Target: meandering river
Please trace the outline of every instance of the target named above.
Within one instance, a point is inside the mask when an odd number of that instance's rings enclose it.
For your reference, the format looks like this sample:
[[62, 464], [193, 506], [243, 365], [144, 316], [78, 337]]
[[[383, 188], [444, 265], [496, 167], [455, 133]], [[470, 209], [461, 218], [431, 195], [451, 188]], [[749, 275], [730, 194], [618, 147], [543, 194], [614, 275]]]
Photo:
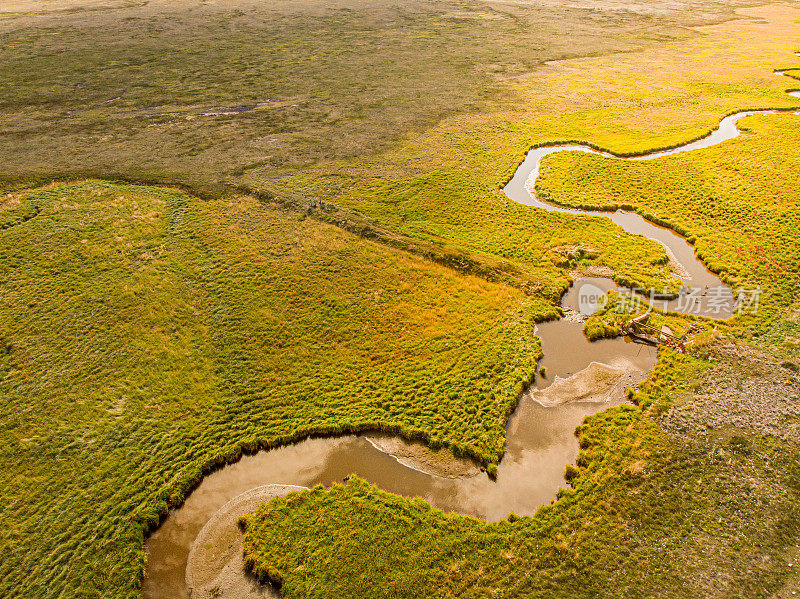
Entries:
[[[246, 492], [271, 484], [309, 486], [334, 483], [353, 473], [393, 493], [424, 498], [438, 508], [491, 520], [506, 518], [510, 512], [532, 515], [539, 506], [550, 502], [563, 482], [564, 466], [574, 462], [579, 448], [573, 431], [585, 416], [623, 402], [623, 388], [643, 379], [656, 362], [655, 349], [622, 338], [589, 343], [582, 334], [582, 323], [575, 318], [540, 324], [536, 330], [542, 341], [547, 378], [538, 377], [530, 391], [525, 393], [508, 424], [506, 451], [494, 481], [468, 461], [433, 453], [421, 445], [367, 435], [309, 439], [296, 444], [248, 456], [207, 476], [180, 508], [173, 511], [145, 543], [148, 565], [142, 591], [145, 599], [179, 599], [191, 595], [185, 579], [190, 550], [200, 531], [226, 503]], [[739, 135], [737, 124], [742, 117], [773, 111], [747, 111], [727, 116], [710, 135], [676, 148], [623, 159], [587, 146], [568, 144], [532, 148], [504, 190], [511, 200], [545, 210], [581, 215], [607, 217], [628, 232], [644, 235], [663, 244], [683, 269], [677, 269], [688, 286], [729, 289], [696, 258], [692, 246], [679, 235], [629, 212], [596, 212], [559, 207], [543, 203], [532, 193], [543, 157], [561, 151], [593, 152], [611, 159], [650, 160], [716, 145]], [[536, 400], [546, 396], [550, 385], [559, 379], [581, 382], [598, 363], [610, 366], [601, 372], [604, 381], [620, 378], [607, 388], [607, 394], [583, 395], [550, 408]], [[193, 590], [192, 596], [264, 597], [275, 594], [271, 588], [261, 587], [245, 576], [234, 545], [226, 541], [234, 565], [222, 582]], [[605, 290], [615, 287], [608, 279], [580, 279], [564, 297], [563, 306], [577, 310], [582, 291], [589, 285]], [[198, 553], [217, 551], [213, 538], [224, 533], [208, 526], [203, 533], [203, 545], [192, 554], [198, 564], [212, 563], [218, 556], [195, 557]], [[688, 309], [675, 299], [667, 307], [681, 311]], [[727, 317], [731, 313], [710, 313], [701, 307], [710, 316]], [[240, 505], [252, 510], [252, 501]]]

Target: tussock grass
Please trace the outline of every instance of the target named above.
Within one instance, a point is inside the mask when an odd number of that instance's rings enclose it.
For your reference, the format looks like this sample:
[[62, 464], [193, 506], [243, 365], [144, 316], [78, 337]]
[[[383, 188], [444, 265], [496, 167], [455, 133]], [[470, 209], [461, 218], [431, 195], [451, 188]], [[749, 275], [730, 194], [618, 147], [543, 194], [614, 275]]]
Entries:
[[[320, 487], [271, 501], [244, 519], [246, 564], [258, 577], [281, 583], [286, 598], [363, 597], [486, 597], [496, 594], [508, 597], [650, 597], [656, 588], [659, 597], [770, 596], [790, 569], [780, 557], [797, 536], [798, 472], [790, 456], [771, 450], [769, 441], [753, 444], [761, 449], [749, 453], [736, 447], [727, 453], [682, 443], [667, 436], [647, 414], [665, 409], [690, 389], [709, 362], [664, 350], [656, 372], [637, 394], [641, 408], [623, 406], [589, 417], [578, 430], [581, 453], [569, 473], [571, 484], [553, 504], [541, 508], [533, 517], [512, 517], [491, 524], [433, 509], [425, 502], [384, 493], [356, 477], [327, 489]], [[737, 574], [741, 569], [750, 572], [746, 578]]]
[[113, 178], [190, 185], [197, 191], [219, 193], [228, 178], [263, 166], [290, 173], [323, 160], [360, 158], [381, 151], [451, 115], [469, 113], [498, 103], [506, 94], [504, 82], [527, 73], [546, 60], [619, 51], [671, 37], [686, 37], [684, 25], [711, 21], [731, 14], [731, 8], [747, 2], [724, 1], [714, 6], [686, 1], [691, 13], [600, 11], [593, 6], [555, 7], [411, 0], [400, 5], [390, 2], [302, 2], [267, 4], [242, 1], [215, 3], [154, 1], [94, 12], [81, 2], [64, 2], [75, 9], [29, 14], [7, 14], [0, 24], [0, 76], [5, 86], [0, 99], [4, 136], [0, 149], [4, 180], [10, 183], [59, 176]]
[[[567, 60], [536, 70], [531, 76], [508, 81], [509, 98], [492, 110], [447, 118], [418, 136], [374, 157], [320, 162], [311, 169], [277, 176], [271, 168], [254, 168], [241, 176], [246, 185], [257, 190], [268, 190], [277, 197], [291, 194], [358, 212], [405, 235], [461, 248], [471, 255], [489, 255], [511, 263], [532, 278], [551, 279], [563, 276], [563, 263], [553, 249], [587, 244], [599, 253], [583, 261], [613, 268], [618, 283], [649, 288], [675, 288], [662, 247], [625, 234], [604, 220], [546, 213], [510, 203], [500, 191], [530, 147], [557, 142], [579, 141], [620, 154], [635, 154], [684, 143], [712, 131], [724, 115], [748, 108], [790, 108], [798, 102], [785, 94], [786, 81], [772, 73], [776, 65], [795, 58], [796, 14], [786, 6], [757, 11], [761, 23], [743, 20], [702, 28], [699, 37], [636, 53]], [[545, 292], [554, 293], [567, 282], [564, 277], [555, 288], [544, 282]], [[663, 222], [679, 228], [674, 217]]]
[[798, 116], [786, 114], [747, 117], [741, 124], [744, 130], [741, 136], [724, 144], [689, 154], [680, 154], [651, 162], [625, 162], [569, 153], [549, 157], [543, 165], [539, 186], [545, 195], [558, 197], [561, 202], [591, 206], [626, 204], [649, 218], [667, 223], [692, 239], [698, 255], [736, 289], [761, 289], [758, 312], [735, 318], [733, 326], [737, 336], [761, 339], [759, 343], [785, 357], [797, 356], [799, 350], [795, 319], [788, 315], [800, 292], [800, 250], [797, 242], [797, 225], [800, 220], [796, 183], [789, 174], [800, 159], [800, 136], [797, 132]]
[[[703, 357], [661, 349], [657, 371], [630, 397], [637, 405], [614, 408], [587, 419], [577, 431], [582, 452], [568, 473], [571, 485], [533, 517], [488, 524], [435, 511], [423, 502], [387, 495], [357, 480], [271, 502], [246, 519], [246, 564], [261, 576], [282, 582], [287, 597], [382, 597], [387, 587], [397, 596], [649, 597], [772, 596], [790, 573], [784, 557], [800, 536], [796, 518], [798, 485], [797, 448], [749, 430], [739, 432], [733, 445], [710, 437], [688, 441], [667, 435], [657, 421], [676, 404], [691, 402], [698, 379], [712, 364]], [[561, 129], [552, 139], [579, 139], [625, 154], [669, 146], [703, 135], [726, 113], [748, 107], [784, 107], [790, 104], [762, 52], [769, 46], [788, 55], [794, 25], [782, 17], [757, 33], [744, 24], [720, 26], [698, 44], [703, 50], [679, 52], [651, 60], [652, 72], [642, 68], [642, 55], [620, 59], [617, 66], [602, 58], [592, 61], [598, 70], [585, 69], [587, 61], [574, 61], [581, 74], [555, 72], [548, 93], [521, 85], [531, 100], [554, 103], [560, 89], [574, 102], [587, 101], [582, 117], [550, 111], [548, 123], [530, 108], [532, 123], [522, 124], [510, 115], [502, 127], [489, 115], [481, 124], [444, 123], [425, 140], [438, 151], [431, 157], [408, 147], [392, 155], [395, 177], [377, 192], [355, 176], [329, 175], [324, 185], [317, 174], [288, 180], [300, 190], [389, 219], [403, 227], [434, 235], [460, 235], [468, 247], [502, 246], [490, 235], [493, 211], [508, 210], [490, 182], [507, 180], [515, 165], [497, 168], [513, 144], [508, 139], [540, 136], [557, 122]], [[596, 205], [631, 205], [691, 236], [703, 258], [735, 285], [770, 284], [760, 316], [738, 318], [724, 334], [754, 333], [773, 353], [793, 353], [798, 310], [794, 294], [798, 261], [789, 244], [798, 221], [793, 212], [792, 150], [775, 143], [791, 129], [786, 115], [744, 121], [773, 129], [756, 141], [751, 133], [719, 149], [713, 164], [706, 162], [707, 152], [682, 156], [680, 161], [632, 164], [563, 154], [548, 159], [542, 187], [563, 203], [587, 203], [577, 190], [594, 189]], [[438, 188], [426, 176], [423, 168], [458, 155], [460, 170]], [[490, 207], [455, 224], [444, 212], [446, 203]], [[676, 315], [657, 315], [680, 335], [690, 320]], [[606, 265], [624, 241], [603, 245]], [[404, 152], [417, 159], [415, 176], [402, 162]], [[705, 62], [714, 55], [717, 80]], [[757, 248], [767, 248], [760, 260], [749, 256]], [[494, 165], [494, 172], [483, 171], [479, 163]], [[780, 192], [770, 201], [775, 178]], [[580, 227], [596, 227], [588, 218]]]
[[[509, 204], [499, 190], [532, 145], [576, 138], [623, 154], [677, 144], [703, 134], [733, 109], [793, 106], [771, 69], [788, 58], [797, 26], [792, 8], [762, 9], [761, 16], [690, 33], [683, 26], [729, 16], [731, 4], [690, 3], [680, 17], [596, 9], [406, 3], [402, 8], [371, 4], [371, 11], [305, 4], [282, 8], [201, 6], [192, 12], [154, 2], [120, 10], [4, 15], [0, 27], [3, 191], [15, 192], [0, 202], [0, 448], [6, 468], [0, 478], [0, 595], [12, 597], [134, 597], [143, 567], [142, 536], [211, 469], [242, 454], [307, 436], [379, 428], [473, 455], [495, 472], [508, 412], [534, 371], [541, 350], [531, 334], [533, 321], [556, 314], [551, 300], [566, 286], [566, 276], [550, 250], [586, 243], [599, 252], [581, 260], [613, 267], [619, 279], [660, 288], [669, 277], [662, 249], [599, 220], [548, 214]], [[785, 574], [780, 552], [796, 539], [797, 472], [786, 452], [761, 439], [752, 454], [683, 445], [667, 437], [641, 409], [618, 408], [592, 418], [580, 429], [582, 452], [572, 486], [534, 517], [491, 525], [435, 512], [422, 502], [387, 496], [358, 481], [270, 505], [248, 524], [249, 564], [258, 571], [280, 573], [291, 596], [429, 595], [643, 596], [659, 588], [662, 596], [767, 595]], [[665, 356], [654, 380], [635, 397], [644, 410], [661, 410], [690, 389], [697, 358]], [[798, 305], [772, 301], [773, 324], [753, 329], [772, 342], [796, 338]], [[36, 182], [87, 177], [185, 185], [209, 201], [170, 190], [91, 182], [18, 192]], [[652, 45], [658, 48], [539, 66], [546, 60]], [[489, 283], [410, 256], [409, 251], [501, 283]], [[408, 251], [401, 253], [354, 237], [341, 228]], [[719, 254], [727, 269], [739, 265], [737, 256]], [[234, 197], [244, 185], [262, 199]], [[237, 114], [202, 115], [243, 107]]]
[[[541, 213], [509, 204], [497, 190], [531, 145], [574, 138], [625, 152], [681, 142], [704, 133], [731, 109], [788, 105], [766, 60], [789, 48], [785, 33], [791, 18], [778, 11], [764, 26], [721, 25], [705, 40], [685, 27], [729, 17], [739, 2], [687, 3], [684, 11], [642, 5], [637, 11], [599, 10], [593, 5], [559, 8], [411, 2], [400, 8], [379, 3], [345, 9], [338, 5], [297, 3], [270, 7], [249, 4], [184, 8], [153, 1], [144, 6], [101, 12], [13, 17], [0, 32], [0, 75], [7, 84], [0, 106], [4, 115], [3, 184], [8, 189], [58, 178], [96, 177], [134, 182], [179, 184], [204, 197], [214, 197], [244, 186], [260, 194], [268, 191], [281, 201], [299, 194], [306, 204], [323, 202], [343, 212], [337, 223], [360, 221], [354, 210], [373, 220], [367, 229], [381, 239], [415, 238], [418, 253], [496, 276], [518, 279], [542, 294], [556, 294], [567, 282], [546, 253], [553, 247], [590, 241], [603, 251], [593, 262], [614, 267], [618, 282], [659, 289], [670, 283], [662, 248], [628, 237], [607, 223]], [[671, 41], [671, 51], [639, 58], [616, 52]], [[645, 77], [652, 91], [631, 99], [631, 88]], [[544, 65], [548, 61], [587, 55], [595, 57]], [[642, 62], [658, 65], [642, 73]]]
[[[671, 330], [673, 335], [679, 338], [685, 338], [694, 348], [709, 343], [717, 333], [717, 329], [729, 332], [728, 321], [676, 312], [664, 312], [654, 308], [642, 297], [628, 292], [619, 293], [611, 290], [604, 305], [584, 323], [584, 333], [590, 341], [616, 337], [622, 334], [623, 327], [634, 317], [649, 312], [648, 324], [659, 330], [664, 324]], [[694, 325], [695, 329], [689, 330]]]
[[53, 185], [23, 194], [3, 208], [37, 207], [38, 215], [1, 232], [0, 407], [3, 471], [0, 475], [1, 596], [33, 597], [62, 592], [81, 597], [135, 595], [143, 567], [142, 538], [213, 467], [237, 459], [242, 453], [289, 443], [309, 435], [381, 430], [447, 447], [490, 465], [502, 455], [506, 420], [522, 388], [533, 376], [541, 351], [532, 326], [547, 304], [508, 286], [489, 283], [356, 237], [339, 229], [248, 197], [205, 202], [174, 190], [90, 182]]

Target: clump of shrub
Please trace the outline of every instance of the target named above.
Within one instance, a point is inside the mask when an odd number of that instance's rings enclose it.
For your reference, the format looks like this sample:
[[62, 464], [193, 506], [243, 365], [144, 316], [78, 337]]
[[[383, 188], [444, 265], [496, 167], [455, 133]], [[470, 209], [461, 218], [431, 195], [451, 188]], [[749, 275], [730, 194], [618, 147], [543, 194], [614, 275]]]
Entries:
[[591, 317], [584, 325], [584, 334], [590, 341], [594, 341], [602, 339], [618, 337], [622, 332], [619, 326], [610, 324], [604, 321], [602, 317]]
[[564, 477], [567, 482], [571, 483], [578, 477], [580, 473], [579, 469], [569, 463], [566, 467]]

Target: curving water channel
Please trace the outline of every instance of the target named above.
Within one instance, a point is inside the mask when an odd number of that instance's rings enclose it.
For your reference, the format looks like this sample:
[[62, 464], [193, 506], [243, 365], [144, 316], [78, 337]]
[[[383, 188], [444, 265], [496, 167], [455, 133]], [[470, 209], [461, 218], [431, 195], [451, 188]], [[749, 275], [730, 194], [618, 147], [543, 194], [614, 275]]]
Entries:
[[[445, 452], [434, 453], [421, 445], [390, 438], [366, 435], [308, 439], [296, 444], [252, 455], [210, 474], [146, 541], [147, 571], [141, 591], [145, 599], [172, 599], [210, 597], [278, 597], [277, 590], [253, 582], [243, 571], [238, 533], [231, 532], [236, 513], [251, 512], [260, 501], [292, 489], [264, 485], [293, 485], [305, 487], [336, 482], [353, 473], [392, 493], [423, 498], [436, 507], [494, 521], [510, 514], [533, 514], [539, 506], [550, 502], [563, 482], [564, 465], [574, 462], [578, 449], [573, 430], [586, 416], [622, 402], [624, 387], [634, 386], [656, 363], [655, 349], [621, 338], [588, 343], [582, 332], [582, 322], [572, 318], [538, 325], [536, 334], [541, 338], [548, 378], [538, 377], [531, 389], [525, 393], [508, 423], [506, 451], [494, 481], [467, 460], [457, 460]], [[725, 117], [715, 131], [701, 139], [673, 149], [624, 159], [586, 146], [569, 144], [541, 147], [531, 150], [503, 191], [514, 201], [545, 210], [581, 215], [607, 217], [627, 231], [660, 241], [680, 266], [675, 269], [687, 286], [729, 289], [696, 258], [692, 246], [679, 235], [626, 211], [597, 212], [547, 205], [536, 198], [534, 187], [543, 157], [560, 151], [582, 151], [622, 160], [650, 160], [715, 145], [740, 135], [736, 123], [745, 116], [775, 111], [747, 111]], [[580, 295], [587, 285], [604, 291], [616, 287], [609, 279], [587, 278], [578, 280], [561, 301], [563, 306], [577, 312]], [[666, 306], [677, 311], [696, 311], [696, 307], [682, 305], [679, 298]], [[717, 313], [701, 307], [701, 314], [725, 318], [731, 312]], [[564, 402], [563, 389], [577, 394]], [[552, 391], [561, 385], [561, 395]], [[188, 573], [193, 589], [186, 584]]]
[[[285, 484], [309, 487], [318, 484], [328, 485], [354, 473], [384, 490], [410, 497], [422, 497], [437, 507], [490, 520], [504, 519], [510, 513], [533, 514], [539, 506], [551, 502], [558, 488], [565, 485], [563, 477], [566, 464], [574, 462], [578, 449], [573, 430], [586, 416], [622, 402], [624, 386], [634, 386], [656, 363], [656, 349], [621, 338], [589, 343], [582, 332], [582, 323], [562, 320], [538, 325], [536, 333], [542, 338], [545, 355], [540, 364], [547, 367], [548, 377], [537, 381], [523, 398], [508, 423], [506, 450], [495, 482], [468, 460], [455, 460], [450, 453], [440, 457], [421, 445], [368, 435], [308, 439], [296, 444], [251, 455], [208, 475], [179, 509], [174, 510], [146, 542], [148, 567], [142, 590], [144, 598], [176, 599], [189, 597], [185, 579], [189, 551], [204, 525], [227, 501], [255, 487], [272, 484]], [[556, 377], [567, 378], [586, 369], [594, 361], [618, 367], [622, 378], [608, 389], [609, 393], [553, 407], [544, 407], [530, 396], [538, 389], [545, 390]], [[565, 303], [576, 306], [582, 284], [611, 288], [613, 284], [606, 279], [581, 279], [565, 297]], [[242, 586], [250, 589], [254, 585], [239, 571]], [[236, 564], [243, 563], [239, 552]], [[398, 457], [377, 448], [383, 447]]]
[[628, 232], [645, 236], [662, 244], [670, 257], [682, 267], [676, 275], [683, 280], [684, 290], [677, 298], [653, 302], [661, 309], [698, 314], [714, 318], [729, 318], [736, 306], [732, 290], [727, 286], [696, 257], [693, 246], [681, 235], [670, 229], [654, 224], [635, 212], [619, 210], [613, 212], [585, 210], [558, 206], [541, 201], [536, 195], [535, 184], [540, 171], [541, 161], [547, 156], [558, 152], [575, 151], [589, 153], [612, 159], [630, 161], [649, 161], [672, 155], [710, 147], [735, 138], [739, 136], [738, 121], [748, 116], [760, 114], [777, 114], [774, 110], [741, 111], [725, 117], [714, 131], [702, 138], [674, 148], [631, 157], [622, 157], [585, 145], [569, 144], [547, 145], [534, 148], [528, 152], [524, 160], [504, 189], [507, 196], [519, 203], [549, 211], [576, 215], [608, 218]]

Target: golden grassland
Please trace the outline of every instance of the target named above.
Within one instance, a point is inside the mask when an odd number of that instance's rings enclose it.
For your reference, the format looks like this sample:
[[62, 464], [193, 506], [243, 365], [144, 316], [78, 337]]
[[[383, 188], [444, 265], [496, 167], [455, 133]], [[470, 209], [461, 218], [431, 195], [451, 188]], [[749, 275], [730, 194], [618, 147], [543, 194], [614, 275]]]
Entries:
[[780, 449], [774, 438], [730, 436], [726, 444], [706, 445], [686, 444], [668, 436], [651, 417], [691, 391], [695, 381], [709, 364], [705, 359], [663, 351], [656, 371], [635, 397], [640, 407], [621, 406], [588, 418], [578, 431], [581, 448], [577, 468], [567, 467], [568, 488], [560, 490], [557, 502], [541, 508], [533, 518], [510, 515], [507, 521], [489, 523], [432, 509], [426, 502], [387, 494], [358, 479], [326, 489], [320, 487], [274, 500], [244, 518], [246, 563], [260, 578], [282, 583], [285, 597], [587, 597], [769, 597], [791, 570], [782, 556], [797, 538], [797, 498], [800, 471], [793, 455]]
[[[638, 407], [615, 408], [590, 418], [578, 429], [582, 450], [576, 467], [567, 466], [568, 488], [533, 517], [488, 524], [434, 510], [419, 501], [388, 496], [361, 481], [308, 491], [270, 503], [242, 521], [246, 527], [246, 563], [260, 577], [282, 583], [287, 597], [409, 596], [664, 597], [769, 597], [780, 590], [790, 571], [787, 558], [800, 533], [792, 515], [798, 504], [797, 443], [760, 434], [732, 421], [710, 436], [686, 439], [664, 432], [659, 419], [674, 406], [691, 404], [697, 382], [712, 362], [725, 358], [712, 346], [683, 355], [662, 349], [656, 371], [633, 397]], [[410, 207], [417, 211], [398, 219], [403, 230], [441, 231], [452, 195], [418, 183], [428, 180], [427, 170], [458, 155], [458, 173], [447, 168], [447, 192], [460, 191], [478, 215], [466, 221], [467, 227], [491, 232], [483, 206], [503, 206], [498, 187], [516, 164], [500, 156], [521, 156], [520, 138], [532, 145], [546, 141], [581, 139], [619, 153], [634, 153], [687, 141], [711, 130], [722, 115], [747, 108], [782, 108], [797, 104], [784, 94], [788, 82], [771, 71], [796, 64], [797, 13], [781, 8], [759, 13], [766, 21], [730, 23], [705, 29], [708, 36], [670, 49], [612, 60], [605, 57], [555, 64], [547, 92], [552, 113], [546, 118], [531, 113], [531, 125], [509, 119], [507, 136], [492, 114], [481, 130], [463, 120], [446, 123], [424, 140], [386, 159], [398, 175], [375, 195], [357, 179], [385, 166], [366, 165], [349, 179], [330, 174], [331, 185], [309, 185], [315, 194], [331, 189], [328, 199], [380, 216]], [[718, 331], [726, 339], [743, 338], [768, 352], [774, 369], [787, 375], [782, 394], [796, 390], [798, 258], [796, 254], [797, 188], [792, 165], [798, 162], [794, 115], [771, 115], [744, 120], [745, 135], [723, 146], [650, 163], [628, 163], [580, 154], [561, 154], [547, 159], [540, 189], [544, 196], [559, 203], [597, 207], [630, 206], [689, 235], [705, 260], [735, 286], [764, 288], [759, 315], [740, 317]], [[446, 231], [482, 251], [497, 241], [465, 233], [462, 219]], [[584, 100], [588, 107], [578, 113], [559, 110], [559, 80], [571, 105]], [[546, 93], [533, 83], [527, 90], [529, 106]], [[740, 389], [748, 373], [736, 372], [737, 379], [715, 383]], [[686, 318], [655, 316], [681, 331]], [[317, 174], [293, 179], [301, 186]], [[417, 161], [401, 158], [416, 150]], [[403, 176], [417, 168], [422, 174]]]
[[607, 338], [614, 338], [620, 336], [624, 325], [628, 324], [632, 317], [639, 316], [648, 311], [650, 315], [647, 323], [657, 329], [667, 325], [672, 331], [674, 336], [685, 339], [687, 345], [705, 346], [723, 332], [728, 332], [728, 322], [702, 316], [694, 316], [677, 312], [666, 313], [652, 306], [640, 296], [625, 292], [619, 293], [612, 291], [603, 306], [584, 322], [584, 334], [591, 341]]
[[655, 161], [631, 162], [567, 153], [551, 157], [545, 161], [537, 188], [541, 197], [572, 205], [593, 208], [626, 207], [677, 230], [693, 241], [698, 255], [714, 270], [736, 287], [762, 290], [758, 314], [739, 319], [734, 326], [736, 336], [761, 339], [780, 357], [797, 359], [800, 355], [800, 324], [796, 316], [800, 286], [800, 247], [797, 242], [800, 202], [798, 183], [791, 174], [800, 160], [800, 117], [792, 114], [755, 115], [740, 121], [743, 132], [741, 136], [722, 145], [687, 154], [679, 154]]
[[25, 2], [10, 0], [0, 8], [0, 76], [4, 83], [0, 104], [2, 130], [0, 188], [59, 178], [111, 178], [185, 185], [204, 195], [217, 195], [249, 169], [265, 167], [271, 172], [294, 173], [322, 160], [360, 158], [384, 150], [454, 114], [469, 114], [496, 104], [506, 93], [506, 82], [549, 60], [626, 50], [692, 35], [685, 27], [730, 18], [735, 7], [752, 4], [754, 0], [651, 0], [632, 11], [613, 4], [601, 9], [585, 0], [567, 6], [479, 1], [409, 0], [400, 4], [386, 0], [287, 0], [267, 3], [250, 0], [149, 0], [145, 2], [108, 2], [91, 7], [81, 0]]
[[554, 271], [547, 249], [588, 240], [596, 254], [594, 262], [614, 268], [617, 282], [662, 288], [670, 282], [662, 249], [656, 245], [635, 247], [621, 231], [604, 221], [533, 211], [509, 202], [500, 190], [531, 146], [560, 141], [580, 140], [621, 153], [635, 153], [685, 142], [711, 131], [725, 114], [748, 108], [786, 108], [799, 103], [785, 93], [789, 79], [775, 76], [772, 70], [797, 63], [792, 51], [798, 46], [797, 10], [781, 6], [744, 12], [749, 18], [700, 29], [702, 36], [639, 53], [560, 61], [541, 68], [525, 80], [513, 83], [515, 96], [505, 104], [506, 110], [450, 118], [396, 149], [362, 161], [321, 164], [298, 175], [269, 179], [269, 170], [254, 169], [243, 175], [248, 187], [278, 197], [306, 198], [306, 205], [320, 201], [359, 212], [409, 236], [463, 248], [468, 252], [499, 257], [536, 276]]
[[142, 571], [141, 536], [164, 516], [168, 505], [176, 505], [211, 466], [236, 459], [242, 451], [284, 444], [313, 433], [339, 434], [360, 430], [385, 430], [447, 446], [487, 463], [501, 457], [506, 420], [523, 385], [533, 376], [541, 348], [533, 333], [534, 320], [553, 308], [514, 289], [455, 274], [451, 270], [357, 238], [334, 227], [246, 198], [203, 202], [176, 191], [90, 181], [68, 185], [58, 184], [6, 199], [2, 216], [14, 220], [25, 205], [38, 216], [4, 230], [0, 240], [2, 315], [0, 391], [2, 402], [2, 571], [0, 593], [6, 597], [51, 595], [57, 588], [73, 597], [134, 594]]
[[[271, 38], [289, 55], [301, 51], [303, 70], [278, 57], [274, 71], [252, 62], [264, 49], [253, 40], [274, 30], [237, 30], [242, 18], [225, 13], [210, 20], [209, 44], [189, 61], [175, 28], [190, 30], [196, 19], [182, 16], [168, 26], [153, 16], [125, 26], [153, 30], [125, 47], [54, 20], [2, 32], [0, 77], [15, 84], [1, 101], [6, 195], [0, 201], [0, 397], [5, 472], [0, 477], [0, 595], [12, 597], [136, 597], [143, 564], [142, 537], [214, 465], [310, 434], [379, 428], [441, 444], [493, 464], [502, 453], [505, 420], [541, 353], [532, 322], [559, 313], [553, 302], [568, 280], [566, 269], [600, 263], [614, 269], [618, 280], [661, 287], [669, 278], [663, 248], [599, 220], [555, 215], [511, 204], [499, 191], [530, 145], [578, 138], [623, 153], [684, 142], [709, 130], [729, 111], [797, 105], [772, 69], [795, 66], [800, 12], [786, 5], [749, 11], [747, 18], [690, 32], [673, 24], [660, 48], [647, 48], [667, 30], [617, 23], [574, 52], [551, 46], [497, 77], [475, 78], [471, 50], [483, 49], [477, 64], [486, 69], [510, 47], [533, 46], [527, 21], [513, 11], [476, 28], [425, 12], [383, 15], [374, 22], [346, 12], [326, 16], [323, 61], [308, 37], [319, 25], [318, 15], [285, 20], [297, 28]], [[705, 358], [664, 353], [655, 375], [636, 398], [641, 407], [607, 410], [581, 426], [582, 456], [558, 502], [530, 518], [495, 524], [440, 514], [423, 503], [386, 495], [358, 481], [271, 504], [248, 521], [248, 563], [261, 574], [284, 579], [289, 597], [427, 595], [649, 596], [767, 596], [789, 572], [781, 554], [798, 539], [796, 462], [792, 448], [744, 431], [735, 443], [687, 444], [666, 434], [654, 418], [677, 400], [690, 401], [694, 381], [709, 364]], [[778, 251], [795, 213], [778, 229], [757, 225], [743, 247], [752, 254], [760, 243], [781, 259], [775, 272], [723, 245], [747, 203], [710, 216], [717, 239], [691, 221], [689, 206], [668, 216], [708, 244], [708, 255], [747, 285], [797, 268], [795, 253]], [[431, 46], [400, 46], [421, 65], [447, 47], [445, 74], [402, 77], [420, 84], [383, 95], [379, 88], [400, 78], [393, 70], [371, 88], [372, 64], [353, 69], [329, 59], [352, 42], [354, 28], [364, 33], [367, 55], [407, 27]], [[782, 357], [795, 351], [782, 341], [796, 334], [798, 306], [788, 301], [788, 283], [774, 280], [767, 320], [733, 325], [766, 339]], [[13, 192], [32, 181], [85, 174], [185, 184], [214, 198], [204, 201], [178, 191], [92, 181]], [[264, 70], [277, 73], [281, 101], [264, 111], [200, 119], [201, 112], [262, 100]], [[768, 126], [784, 137], [786, 125], [768, 118], [752, 121], [755, 132], [738, 139], [735, 154], [745, 161], [750, 143], [769, 145]], [[447, 263], [463, 257], [462, 273], [359, 238], [340, 229], [352, 229]], [[645, 50], [531, 66], [542, 60], [632, 46], [634, 39]], [[330, 101], [304, 104], [297, 90], [311, 80]], [[464, 273], [508, 271], [523, 285], [490, 282]], [[78, 56], [89, 40], [97, 46], [87, 63], [62, 68], [61, 55]], [[589, 250], [576, 264], [552, 260], [578, 244]], [[244, 185], [263, 199], [214, 194]], [[125, 83], [118, 109], [112, 101], [113, 81]], [[725, 165], [699, 158], [710, 177]], [[755, 207], [776, 221], [759, 190]], [[789, 194], [792, 170], [775, 169]], [[747, 184], [759, 189], [771, 181], [759, 175]], [[115, 32], [92, 20], [92, 32]]]

